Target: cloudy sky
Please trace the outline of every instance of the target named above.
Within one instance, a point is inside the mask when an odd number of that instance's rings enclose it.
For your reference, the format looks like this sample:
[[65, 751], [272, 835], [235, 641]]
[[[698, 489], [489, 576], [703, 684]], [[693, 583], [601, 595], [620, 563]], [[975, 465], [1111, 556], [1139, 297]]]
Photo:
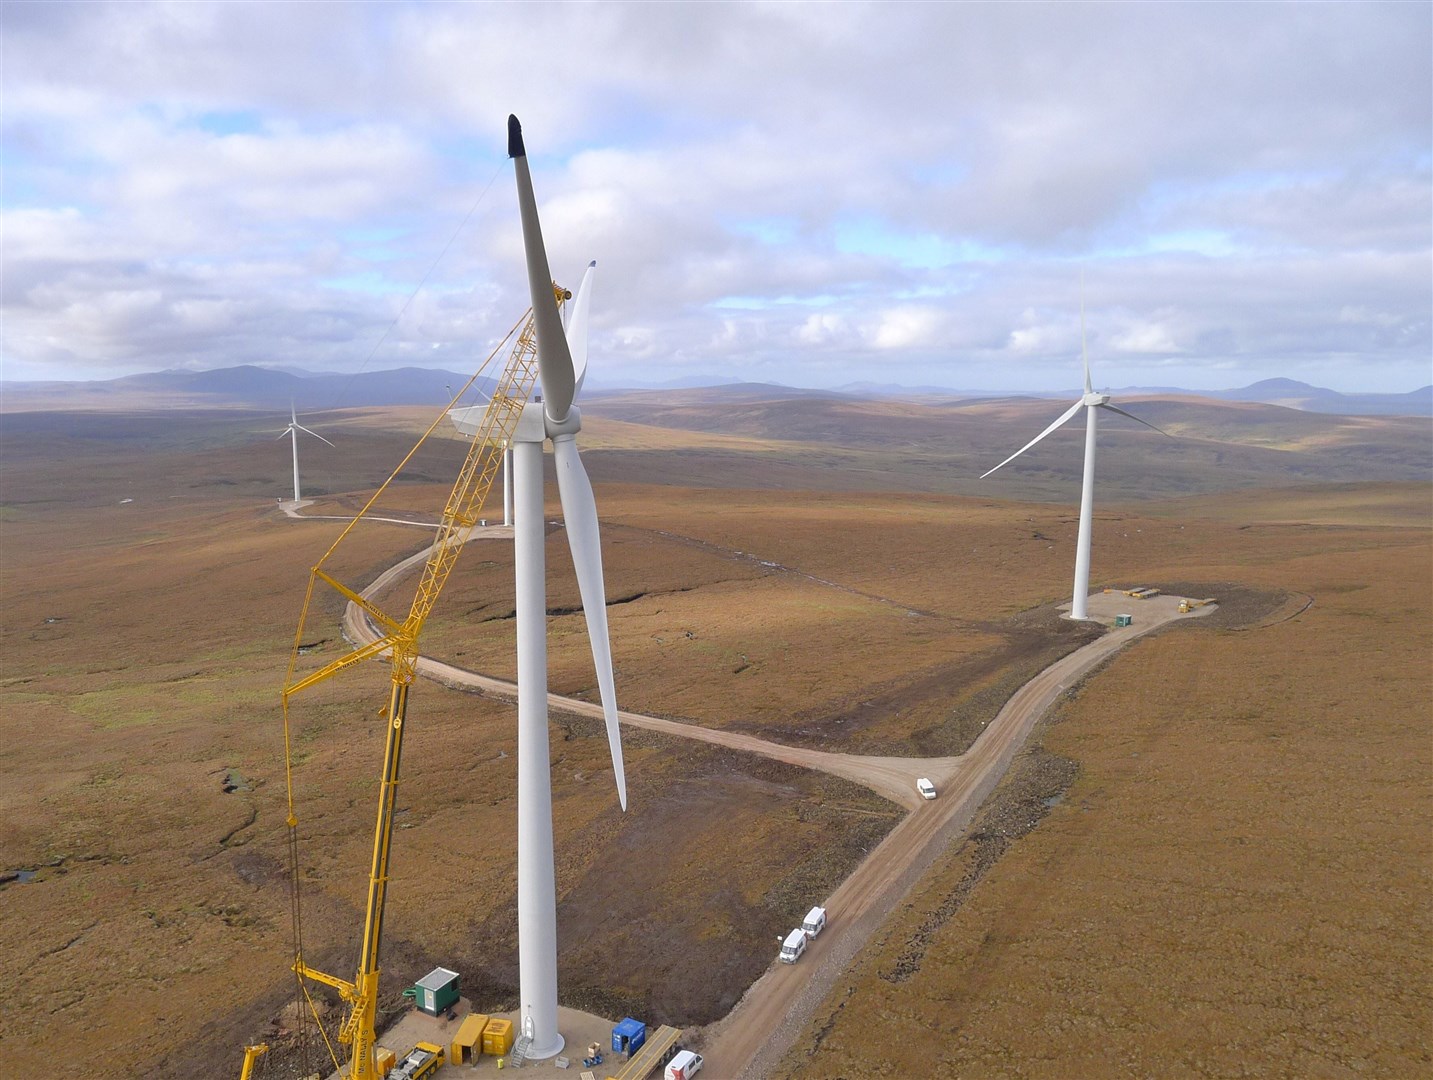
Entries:
[[1406, 391], [1433, 381], [1433, 206], [1429, 149], [1433, 120], [1433, 5], [1416, 3], [1139, 4], [585, 3], [5, 3], [3, 7], [3, 378], [108, 378], [140, 371], [258, 363], [328, 371], [378, 370], [412, 364], [470, 371], [527, 307], [505, 118], [521, 117], [555, 275], [574, 284], [587, 260], [598, 260], [591, 384], [611, 386], [706, 375], [825, 387], [863, 380], [972, 389], [1061, 389], [1079, 383], [1081, 275], [1096, 383], [1224, 388], [1281, 375], [1343, 390]]

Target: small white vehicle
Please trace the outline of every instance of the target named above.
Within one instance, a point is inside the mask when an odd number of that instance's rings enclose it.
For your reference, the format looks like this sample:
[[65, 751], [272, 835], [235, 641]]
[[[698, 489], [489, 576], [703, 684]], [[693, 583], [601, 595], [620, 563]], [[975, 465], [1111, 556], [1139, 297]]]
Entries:
[[798, 927], [790, 932], [785, 939], [780, 949], [779, 958], [783, 963], [795, 963], [805, 951], [807, 943], [807, 937], [805, 931]]
[[684, 1050], [677, 1053], [667, 1065], [664, 1074], [664, 1080], [690, 1080], [702, 1067], [704, 1062], [701, 1056], [691, 1051]]
[[815, 906], [806, 915], [801, 928], [810, 939], [817, 936], [826, 925], [826, 912], [823, 907]]
[[936, 788], [928, 778], [919, 778], [916, 782], [917, 789], [922, 798], [929, 800], [934, 800], [937, 796]]

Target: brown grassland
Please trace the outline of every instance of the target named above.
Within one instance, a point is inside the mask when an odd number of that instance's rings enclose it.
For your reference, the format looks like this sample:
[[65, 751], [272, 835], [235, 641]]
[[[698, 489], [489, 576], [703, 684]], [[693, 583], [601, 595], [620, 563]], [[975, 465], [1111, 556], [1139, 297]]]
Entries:
[[[1167, 459], [1178, 483], [1096, 507], [1094, 581], [1222, 596], [1219, 614], [1142, 639], [1063, 698], [972, 833], [921, 881], [780, 1065], [783, 1077], [1416, 1076], [1432, 1069], [1429, 883], [1433, 810], [1430, 491], [1414, 428], [1282, 416], [1264, 441], [1240, 406], [1233, 450], [1195, 439], [1149, 464], [1111, 444], [1112, 487], [1123, 493]], [[283, 731], [278, 700], [307, 574], [341, 524], [283, 517], [289, 463], [272, 418], [231, 411], [155, 414], [7, 414], [0, 432], [0, 695], [7, 750], [0, 768], [0, 1073], [191, 1078], [236, 1074], [242, 1043], [267, 1036], [292, 993]], [[884, 446], [879, 422], [811, 412], [808, 432], [782, 441], [751, 417], [713, 434], [617, 400], [589, 424], [622, 707], [842, 752], [929, 755], [959, 754], [1016, 685], [1091, 634], [1051, 615], [1068, 590], [1075, 527], [1069, 482], [1064, 462], [1044, 458], [1001, 489], [931, 482], [935, 420], [903, 412], [919, 439]], [[699, 1026], [721, 1017], [772, 959], [772, 940], [842, 880], [902, 811], [845, 780], [651, 733], [624, 732], [631, 809], [618, 812], [604, 739], [594, 723], [553, 714], [562, 1001], [598, 1012]], [[508, 1009], [516, 996], [513, 708], [424, 681], [413, 691], [385, 938], [385, 1007], [436, 963], [455, 968], [479, 1008]], [[301, 696], [291, 714], [306, 954], [311, 963], [350, 978], [360, 928], [388, 673], [375, 662]], [[511, 549], [490, 540], [470, 544], [425, 635], [424, 652], [497, 677], [513, 676]], [[413, 410], [350, 410], [320, 428], [344, 450], [303, 448], [310, 515], [350, 513], [412, 444]], [[552, 689], [591, 699], [596, 692], [564, 536], [554, 528], [548, 538]], [[385, 503], [388, 514], [432, 521], [463, 451], [451, 440], [425, 450]], [[339, 550], [335, 574], [357, 588], [428, 540], [415, 528], [373, 523]], [[324, 594], [302, 636], [307, 666], [341, 655], [337, 598]], [[1038, 414], [960, 405], [989, 459], [989, 419]], [[380, 601], [403, 611], [411, 581]], [[1309, 458], [1343, 463], [1310, 479]], [[278, 1053], [265, 1076], [296, 1075]], [[964, 446], [939, 464], [980, 457]]]

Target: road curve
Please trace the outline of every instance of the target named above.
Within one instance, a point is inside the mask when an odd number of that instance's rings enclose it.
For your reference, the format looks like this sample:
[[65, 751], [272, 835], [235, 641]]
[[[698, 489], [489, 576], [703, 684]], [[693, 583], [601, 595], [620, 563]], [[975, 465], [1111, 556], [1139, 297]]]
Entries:
[[[691, 724], [619, 710], [619, 720], [626, 725], [727, 747], [834, 774], [871, 788], [883, 797], [913, 810], [923, 802], [915, 791], [915, 779], [924, 776], [939, 784], [955, 773], [960, 757], [912, 758], [845, 755], [780, 744], [746, 734], [699, 727]], [[417, 672], [447, 686], [516, 700], [516, 685], [427, 657], [418, 657]], [[342, 621], [343, 634], [356, 646], [372, 642], [380, 636], [367, 613], [355, 603], [347, 604]], [[390, 567], [360, 592], [365, 599], [371, 599], [404, 575], [424, 564], [430, 555], [426, 548]], [[600, 704], [549, 693], [549, 709], [601, 720], [604, 716]], [[482, 537], [511, 538], [511, 527], [475, 528], [467, 539]]]
[[[833, 774], [863, 785], [910, 810], [825, 902], [831, 923], [796, 965], [773, 962], [726, 1017], [702, 1030], [703, 1053], [711, 1076], [753, 1080], [769, 1075], [853, 959], [941, 852], [966, 829], [982, 803], [997, 785], [1038, 720], [1066, 689], [1139, 637], [1176, 620], [1207, 615], [1214, 605], [1179, 612], [1179, 597], [1165, 596], [1134, 602], [1122, 594], [1092, 594], [1089, 605], [1092, 617], [1111, 623], [1117, 610], [1133, 608], [1138, 614], [1131, 626], [1117, 627], [1051, 665], [1015, 692], [966, 753], [955, 757], [905, 758], [846, 755], [788, 746], [755, 737], [620, 710], [622, 724], [722, 746]], [[417, 662], [418, 673], [450, 686], [515, 700], [516, 685], [423, 656]], [[344, 634], [357, 646], [379, 637], [365, 611], [350, 602], [342, 619]], [[427, 560], [426, 549], [389, 568], [361, 592], [369, 599]], [[549, 708], [601, 720], [601, 705], [550, 693]], [[941, 794], [934, 802], [921, 799], [913, 788], [916, 777], [930, 777]], [[465, 538], [512, 538], [511, 527], [475, 527]]]
[[[1207, 614], [1211, 607], [1180, 614], [1176, 596], [1138, 603], [1139, 616], [1133, 625], [1115, 629], [1051, 665], [1019, 689], [956, 764], [935, 801], [922, 803], [888, 834], [826, 902], [831, 925], [808, 945], [807, 953], [797, 965], [774, 963], [725, 1018], [706, 1029], [706, 1056], [714, 1075], [748, 1080], [769, 1075], [853, 959], [930, 865], [967, 827], [986, 797], [995, 788], [1038, 720], [1066, 689], [1135, 639], [1177, 619]], [[1101, 609], [1129, 605], [1128, 597], [1097, 594], [1090, 598], [1091, 614], [1113, 618]]]

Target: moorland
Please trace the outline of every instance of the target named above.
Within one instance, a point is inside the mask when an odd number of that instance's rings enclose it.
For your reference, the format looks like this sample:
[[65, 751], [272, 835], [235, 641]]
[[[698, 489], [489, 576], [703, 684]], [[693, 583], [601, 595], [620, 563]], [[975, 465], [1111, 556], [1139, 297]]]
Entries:
[[[1092, 582], [1220, 597], [1217, 615], [1147, 637], [1069, 691], [1027, 748], [983, 818], [924, 876], [772, 1074], [786, 1076], [1416, 1075], [1430, 1065], [1429, 863], [1430, 445], [1426, 419], [1326, 416], [1261, 405], [1165, 398], [1127, 404], [1172, 434], [1103, 427]], [[120, 410], [6, 412], [0, 432], [0, 694], [8, 751], [0, 766], [1, 1046], [20, 1074], [192, 1077], [232, 1073], [244, 1042], [277, 1035], [293, 984], [281, 688], [308, 573], [352, 514], [433, 417], [419, 408], [349, 409], [304, 418], [339, 446], [301, 445], [308, 521], [279, 512], [290, 477], [282, 417], [238, 409], [146, 410], [128, 402]], [[1057, 618], [1072, 564], [1079, 433], [1062, 432], [987, 482], [974, 479], [1054, 417], [1048, 401], [869, 401], [684, 392], [598, 395], [587, 405], [583, 444], [599, 500], [619, 701], [630, 710], [852, 753], [959, 754], [1015, 686], [1091, 633]], [[590, 720], [552, 716], [563, 1003], [699, 1028], [720, 1018], [771, 961], [771, 941], [848, 873], [904, 810], [838, 778], [649, 732], [625, 732], [631, 809], [618, 811], [602, 732]], [[508, 703], [424, 682], [413, 693], [385, 944], [385, 1008], [401, 1009], [400, 989], [439, 963], [458, 970], [479, 1008], [509, 1008], [516, 994], [513, 711]], [[305, 956], [338, 974], [353, 966], [366, 875], [387, 674], [374, 663], [307, 694], [291, 715]], [[470, 670], [513, 677], [511, 548], [487, 540], [470, 544], [424, 637], [424, 651]], [[564, 537], [548, 537], [552, 689], [591, 700], [596, 692]], [[386, 516], [432, 522], [465, 451], [447, 437], [426, 444], [384, 503]], [[426, 543], [424, 530], [378, 522], [354, 531], [331, 566], [355, 588]], [[304, 639], [306, 663], [341, 655], [338, 597], [324, 594]]]

